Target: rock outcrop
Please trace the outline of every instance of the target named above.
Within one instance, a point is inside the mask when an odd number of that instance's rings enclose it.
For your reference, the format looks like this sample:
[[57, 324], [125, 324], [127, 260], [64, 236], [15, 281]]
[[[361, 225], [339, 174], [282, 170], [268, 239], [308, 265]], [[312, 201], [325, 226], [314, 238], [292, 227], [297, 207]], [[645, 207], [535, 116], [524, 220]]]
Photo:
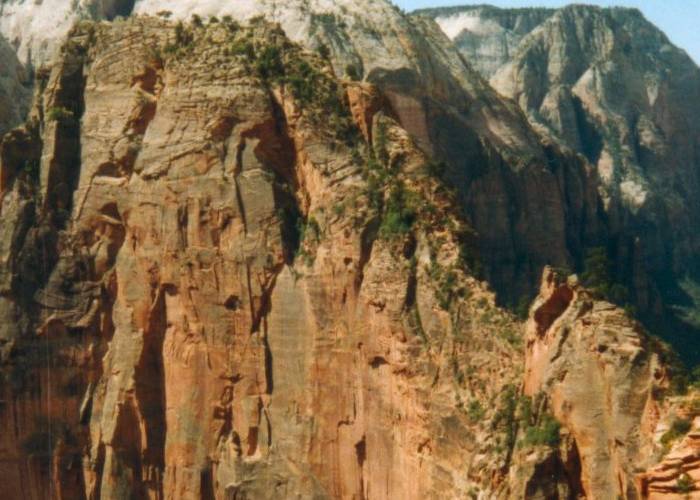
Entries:
[[[385, 1], [244, 1], [233, 4], [155, 0], [63, 4], [48, 17], [50, 6], [9, 0], [0, 5], [0, 27], [27, 66], [11, 65], [19, 97], [28, 95], [22, 71], [33, 74], [34, 102], [28, 113], [16, 106], [5, 127], [27, 118], [0, 141], [0, 427], [0, 476], [10, 498], [642, 498], [696, 491], [696, 436], [691, 396], [670, 397], [674, 356], [624, 311], [572, 278], [565, 279], [544, 264], [581, 268], [588, 248], [603, 245], [618, 266], [614, 277], [630, 286], [643, 315], [660, 317], [677, 303], [692, 317], [692, 305], [675, 287], [686, 269], [692, 282], [698, 136], [688, 113], [696, 103], [696, 71], [637, 15], [582, 7], [509, 13], [487, 8], [408, 17]], [[505, 309], [537, 285], [541, 288], [525, 324]], [[630, 72], [624, 99], [613, 99], [610, 74], [618, 66]], [[580, 61], [570, 30], [594, 32], [585, 49], [600, 59]], [[437, 23], [472, 26], [456, 48]], [[635, 82], [666, 73], [654, 99]], [[648, 50], [627, 39], [636, 31], [647, 34]], [[691, 104], [681, 111], [678, 95], [686, 87]], [[602, 90], [585, 85], [585, 74], [595, 74]], [[525, 78], [530, 73], [547, 75], [546, 83]]]
[[651, 500], [692, 498], [698, 495], [700, 480], [700, 432], [698, 432], [698, 423], [697, 418], [693, 422], [690, 432], [657, 464], [641, 474], [638, 480], [643, 497]]
[[526, 328], [526, 351], [524, 389], [526, 395], [546, 394], [553, 414], [568, 432], [579, 457], [580, 479], [586, 498], [640, 498], [635, 484], [637, 471], [654, 463], [653, 432], [658, 422], [662, 404], [659, 399], [668, 383], [668, 374], [660, 357], [661, 350], [642, 330], [639, 324], [629, 319], [622, 309], [597, 299], [588, 291], [579, 286], [575, 275], [568, 278], [558, 275], [550, 268], [545, 268], [540, 294], [532, 306], [530, 319]]
[[[3, 155], [2, 258], [2, 427], [0, 463], [6, 494], [16, 498], [399, 498], [462, 497], [474, 492], [505, 495], [511, 450], [503, 436], [508, 429], [490, 424], [502, 387], [517, 385], [521, 371], [519, 323], [494, 305], [494, 295], [472, 277], [465, 260], [474, 241], [453, 197], [430, 172], [428, 159], [382, 107], [373, 88], [346, 81], [341, 87], [321, 58], [292, 45], [280, 30], [257, 21], [248, 29], [229, 23], [179, 26], [149, 17], [106, 24], [80, 24], [71, 34], [56, 65], [41, 83], [42, 92], [27, 126], [4, 138], [3, 151], [22, 140], [33, 157]], [[38, 162], [38, 171], [24, 167], [30, 159]]]
[[501, 67], [510, 62], [522, 39], [548, 18], [554, 15], [555, 9], [538, 8], [502, 9], [487, 5], [464, 6], [421, 9], [414, 13], [434, 18], [444, 33], [448, 36], [470, 64], [488, 79], [494, 75]]
[[21, 124], [26, 116], [31, 103], [31, 91], [29, 83], [29, 76], [18, 60], [14, 50], [0, 34], [0, 136], [4, 135], [7, 131]]

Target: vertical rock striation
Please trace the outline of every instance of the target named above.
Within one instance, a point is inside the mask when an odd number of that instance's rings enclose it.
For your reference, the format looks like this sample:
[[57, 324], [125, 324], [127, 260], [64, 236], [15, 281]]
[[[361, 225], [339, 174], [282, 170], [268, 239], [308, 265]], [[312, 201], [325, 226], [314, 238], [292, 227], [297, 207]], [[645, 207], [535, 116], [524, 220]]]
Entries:
[[629, 319], [622, 310], [608, 303], [596, 300], [592, 294], [578, 285], [576, 276], [566, 279], [546, 267], [540, 293], [532, 307], [526, 329], [526, 352], [524, 390], [525, 395], [546, 394], [554, 416], [568, 431], [579, 458], [580, 480], [586, 498], [639, 498], [636, 483], [636, 472], [654, 463], [654, 432], [662, 406], [659, 396], [668, 382], [661, 351], [642, 330], [639, 324]]
[[[346, 82], [341, 87], [321, 59], [292, 45], [279, 29], [257, 22], [247, 29], [230, 24], [178, 27], [161, 20], [136, 18], [111, 24], [80, 24], [71, 34], [59, 60], [45, 79], [29, 125], [8, 135], [3, 143], [3, 234], [12, 235], [2, 254], [3, 375], [1, 417], [4, 429], [0, 460], [8, 494], [21, 498], [288, 498], [412, 498], [465, 496], [469, 491], [504, 492], [511, 452], [489, 420], [502, 387], [516, 384], [520, 373], [519, 324], [495, 306], [493, 294], [472, 277], [462, 256], [474, 244], [454, 198], [428, 170], [429, 162], [370, 86]], [[11, 153], [18, 140], [31, 145], [29, 157]], [[249, 42], [262, 57], [234, 49]], [[29, 160], [37, 162], [38, 172], [24, 167]]]

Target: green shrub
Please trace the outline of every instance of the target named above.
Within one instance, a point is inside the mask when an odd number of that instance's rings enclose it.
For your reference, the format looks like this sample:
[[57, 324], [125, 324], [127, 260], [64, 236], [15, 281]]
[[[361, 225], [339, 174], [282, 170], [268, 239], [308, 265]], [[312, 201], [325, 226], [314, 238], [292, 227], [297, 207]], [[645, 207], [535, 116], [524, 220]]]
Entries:
[[330, 48], [325, 44], [322, 43], [318, 46], [317, 50], [318, 54], [324, 59], [329, 61], [331, 54]]
[[384, 166], [388, 165], [389, 161], [388, 144], [386, 124], [382, 122], [379, 122], [374, 132], [374, 150], [378, 161]]
[[[444, 273], [438, 265], [439, 273], [434, 270], [431, 265], [431, 272], [437, 275], [437, 280], [439, 284], [436, 293], [436, 297], [439, 305], [443, 310], [448, 310], [454, 298], [458, 293], [457, 286], [457, 275], [453, 270], [449, 270]], [[437, 265], [434, 261], [433, 264]]]
[[584, 271], [582, 274], [583, 283], [587, 286], [594, 289], [601, 287], [607, 287], [610, 283], [611, 263], [607, 255], [605, 248], [601, 247], [596, 247], [588, 250], [584, 262]]
[[676, 488], [679, 493], [685, 494], [689, 493], [695, 489], [695, 484], [691, 477], [688, 474], [684, 473], [678, 477], [676, 484]]
[[505, 435], [506, 440], [505, 445], [508, 450], [512, 449], [515, 443], [517, 432], [517, 425], [516, 412], [518, 404], [516, 393], [516, 387], [511, 384], [506, 386], [501, 394], [501, 400], [492, 420], [492, 425], [494, 429], [502, 431]]
[[255, 69], [258, 75], [265, 80], [278, 78], [284, 75], [284, 66], [279, 48], [275, 46], [266, 46], [258, 56], [255, 65]]
[[335, 203], [332, 207], [332, 211], [334, 215], [338, 217], [342, 217], [345, 213], [346, 208], [345, 203], [339, 202]]
[[475, 423], [481, 421], [485, 415], [485, 410], [481, 404], [478, 400], [474, 399], [469, 404], [467, 410], [467, 414], [471, 422]]
[[522, 344], [522, 336], [516, 331], [513, 328], [507, 327], [500, 330], [500, 334], [502, 338], [512, 346], [515, 347], [520, 347]]
[[348, 78], [353, 81], [360, 81], [362, 78], [359, 70], [356, 65], [352, 64], [348, 64], [345, 69], [345, 73]]
[[183, 48], [191, 46], [194, 40], [194, 38], [192, 34], [189, 30], [185, 28], [184, 24], [181, 21], [176, 24], [175, 29], [175, 46], [178, 48]]
[[310, 103], [315, 95], [317, 89], [315, 83], [317, 75], [309, 63], [302, 60], [289, 69], [285, 81], [291, 88], [293, 94], [296, 99], [304, 103]]
[[49, 108], [47, 115], [47, 120], [50, 121], [65, 122], [69, 122], [73, 120], [74, 116], [73, 112], [64, 107], [60, 106]]
[[689, 420], [681, 418], [676, 418], [672, 423], [668, 431], [662, 436], [661, 441], [662, 444], [666, 445], [686, 435], [690, 430], [692, 426], [691, 422]]
[[410, 232], [417, 216], [415, 209], [411, 204], [408, 196], [402, 184], [397, 182], [391, 190], [387, 201], [384, 215], [379, 235], [386, 239], [391, 239], [405, 235]]
[[255, 57], [255, 50], [253, 45], [250, 41], [244, 40], [236, 40], [230, 47], [230, 51], [232, 55], [240, 56], [244, 56], [251, 62]]
[[560, 441], [560, 424], [553, 416], [546, 414], [541, 419], [539, 425], [528, 427], [525, 432], [525, 436], [523, 440], [523, 445], [538, 446], [542, 446], [557, 447]]

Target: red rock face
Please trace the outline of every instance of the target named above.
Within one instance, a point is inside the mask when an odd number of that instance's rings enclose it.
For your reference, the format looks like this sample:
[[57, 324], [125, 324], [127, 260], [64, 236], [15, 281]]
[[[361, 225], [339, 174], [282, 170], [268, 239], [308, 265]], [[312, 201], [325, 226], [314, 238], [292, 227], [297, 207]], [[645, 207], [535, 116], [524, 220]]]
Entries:
[[[509, 314], [494, 307], [494, 296], [470, 275], [460, 256], [469, 232], [450, 194], [425, 172], [428, 161], [410, 136], [382, 111], [381, 96], [369, 86], [348, 85], [347, 92], [320, 72], [314, 77], [323, 104], [297, 96], [293, 86], [255, 75], [241, 55], [231, 56], [227, 46], [249, 36], [263, 52], [267, 43], [285, 47], [281, 32], [264, 26], [232, 34], [224, 25], [189, 31], [196, 40], [189, 47], [171, 48], [175, 28], [160, 20], [134, 19], [121, 26], [78, 26], [60, 64], [53, 68], [35, 110], [36, 122], [16, 136], [39, 143], [41, 162], [38, 179], [19, 169], [10, 154], [3, 157], [3, 291], [1, 298], [3, 373], [23, 375], [13, 384], [3, 384], [0, 419], [11, 432], [2, 435], [0, 465], [11, 498], [399, 498], [454, 497], [481, 490], [494, 495], [508, 490], [502, 470], [508, 466], [509, 449], [486, 454], [503, 438], [490, 425], [489, 402], [518, 377], [517, 325]], [[283, 63], [293, 69], [304, 60], [314, 69], [319, 61], [286, 44]], [[40, 259], [45, 248], [54, 256]]]
[[636, 497], [643, 492], [635, 483], [636, 470], [654, 463], [654, 442], [652, 431], [658, 421], [661, 403], [658, 399], [665, 383], [663, 365], [653, 345], [635, 322], [627, 318], [623, 311], [610, 304], [599, 301], [578, 285], [575, 276], [567, 281], [547, 267], [544, 273], [541, 291], [531, 310], [531, 317], [527, 325], [527, 340], [524, 388], [525, 394], [534, 395], [542, 391], [548, 395], [554, 416], [568, 431], [575, 444], [580, 463], [580, 478], [583, 490], [589, 498]]
[[[5, 137], [0, 147], [0, 421], [0, 470], [9, 498], [171, 498], [175, 499], [276, 498], [611, 498], [650, 495], [665, 488], [656, 471], [659, 431], [673, 410], [662, 402], [669, 375], [658, 348], [624, 312], [547, 269], [527, 324], [519, 323], [474, 276], [479, 247], [494, 250], [484, 258], [502, 263], [501, 280], [523, 273], [512, 257], [525, 248], [554, 263], [566, 259], [566, 214], [587, 215], [595, 205], [593, 174], [576, 158], [551, 148], [551, 170], [537, 169], [543, 155], [515, 168], [476, 135], [466, 138], [494, 163], [468, 187], [471, 218], [486, 234], [476, 235], [463, 214], [464, 194], [430, 172], [436, 166], [419, 146], [436, 138], [428, 123], [445, 111], [362, 84], [336, 81], [322, 59], [291, 44], [280, 30], [260, 22], [244, 29], [225, 23], [180, 27], [151, 17], [76, 27], [57, 64], [41, 80], [30, 122]], [[495, 101], [469, 116], [491, 140], [512, 111]], [[530, 132], [519, 117], [510, 139], [527, 143]], [[453, 89], [446, 83], [435, 91], [446, 99]], [[502, 236], [528, 233], [523, 243]], [[562, 191], [576, 210], [565, 211]], [[694, 474], [693, 465], [673, 469]], [[524, 210], [512, 212], [514, 197]], [[692, 432], [682, 450], [692, 449]]]
[[639, 478], [640, 488], [644, 497], [653, 500], [692, 498], [698, 497], [698, 489], [696, 485], [700, 483], [700, 434], [697, 429], [698, 423], [697, 418], [693, 424], [693, 428], [682, 441], [675, 446], [670, 453], [664, 457], [662, 461], [648, 470]]

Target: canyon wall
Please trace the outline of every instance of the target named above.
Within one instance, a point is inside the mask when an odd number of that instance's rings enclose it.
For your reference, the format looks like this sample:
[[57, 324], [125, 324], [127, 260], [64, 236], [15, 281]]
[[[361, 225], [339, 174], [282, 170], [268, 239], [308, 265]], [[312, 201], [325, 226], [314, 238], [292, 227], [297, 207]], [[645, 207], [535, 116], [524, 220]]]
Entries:
[[[3, 408], [2, 474], [9, 495], [19, 498], [290, 498], [412, 498], [464, 496], [474, 488], [500, 492], [511, 449], [489, 453], [503, 437], [486, 419], [503, 386], [517, 383], [521, 364], [517, 346], [519, 324], [495, 306], [493, 294], [468, 274], [459, 254], [469, 249], [469, 231], [450, 194], [427, 170], [428, 161], [407, 133], [382, 111], [381, 99], [373, 88], [351, 82], [341, 88], [319, 57], [304, 53], [266, 23], [243, 29], [230, 24], [180, 30], [165, 21], [138, 18], [109, 25], [81, 24], [73, 31], [58, 62], [41, 83], [43, 90], [27, 125], [3, 140], [3, 285], [2, 296]], [[245, 42], [272, 59], [251, 59], [230, 49]], [[484, 413], [478, 419], [466, 412], [469, 405]], [[294, 83], [293, 75], [304, 74], [308, 83]]]
[[[542, 34], [541, 22], [558, 34], [589, 21], [600, 35], [600, 56], [620, 64], [614, 21], [644, 33], [646, 24], [618, 12], [578, 9], [510, 14], [506, 50], [480, 66], [465, 60], [483, 52], [478, 32], [468, 54], [426, 16], [406, 16], [386, 2], [243, 2], [238, 6], [143, 0], [135, 3], [82, 3], [57, 20], [56, 30], [16, 30], [31, 17], [41, 20], [49, 5], [4, 2], [0, 27], [26, 66], [12, 65], [27, 109], [31, 85], [35, 97], [30, 111], [16, 109], [0, 145], [0, 417], [0, 473], [10, 498], [656, 498], [696, 491], [695, 393], [676, 395], [677, 357], [624, 310], [568, 272], [545, 264], [581, 270], [589, 248], [601, 245], [617, 265], [614, 277], [628, 285], [641, 312], [661, 317], [678, 304], [693, 313], [682, 278], [696, 245], [690, 230], [665, 237], [673, 221], [689, 221], [694, 213], [694, 129], [676, 133], [689, 117], [678, 110], [678, 86], [694, 89], [695, 73], [680, 60], [682, 79], [664, 85], [666, 97], [637, 117], [657, 132], [640, 134], [652, 147], [657, 163], [601, 162], [631, 130], [616, 114], [600, 118], [621, 126], [601, 144], [597, 162], [584, 150], [601, 131], [590, 110], [611, 104], [606, 93], [592, 93], [575, 122], [545, 120], [529, 104], [542, 89], [535, 81], [505, 99], [476, 70], [501, 81], [529, 81], [522, 74], [540, 71], [534, 56], [504, 60], [538, 45], [553, 54], [570, 43]], [[567, 51], [549, 64], [551, 80], [569, 78]], [[508, 308], [536, 291], [529, 315], [516, 318]], [[631, 175], [646, 187], [643, 203], [629, 193]], [[629, 106], [645, 104], [629, 88]], [[674, 174], [662, 183], [661, 164]], [[671, 268], [672, 284], [657, 281]], [[192, 13], [218, 16], [213, 20], [191, 18]], [[578, 143], [560, 133], [577, 130]], [[553, 106], [565, 117], [563, 97]]]

